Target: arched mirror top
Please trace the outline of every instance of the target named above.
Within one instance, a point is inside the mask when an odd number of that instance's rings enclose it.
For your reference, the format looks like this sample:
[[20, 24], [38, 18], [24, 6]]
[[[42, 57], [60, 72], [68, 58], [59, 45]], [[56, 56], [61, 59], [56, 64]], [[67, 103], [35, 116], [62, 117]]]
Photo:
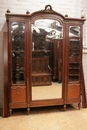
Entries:
[[45, 35], [48, 39], [48, 37], [52, 39], [50, 40], [54, 39], [63, 38], [63, 25], [61, 25], [61, 23], [56, 20], [48, 19], [38, 19], [40, 20], [36, 20], [32, 25], [33, 36], [37, 36], [35, 35], [37, 34], [41, 36], [43, 34], [44, 37]]

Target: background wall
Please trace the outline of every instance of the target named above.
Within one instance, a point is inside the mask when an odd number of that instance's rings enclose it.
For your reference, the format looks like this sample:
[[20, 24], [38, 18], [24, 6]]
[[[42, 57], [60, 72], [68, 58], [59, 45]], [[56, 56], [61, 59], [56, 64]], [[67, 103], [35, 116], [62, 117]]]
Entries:
[[[87, 12], [86, 14], [87, 10], [86, 6], [87, 4], [87, 0], [72, 0], [74, 1], [70, 0], [37, 0], [39, 1], [31, 0], [0, 0], [0, 107], [2, 107], [3, 95], [3, 82], [4, 78], [3, 73], [3, 32], [7, 30], [6, 24], [6, 20], [5, 15], [7, 9], [10, 9], [11, 13], [14, 13], [25, 14], [27, 10], [31, 13], [35, 11], [37, 11], [43, 9], [44, 9], [45, 5], [50, 4], [52, 6], [53, 10], [54, 10], [64, 15], [67, 14], [68, 14], [69, 17], [72, 17], [81, 18], [81, 15], [84, 15], [86, 19], [87, 17]], [[86, 61], [87, 55], [87, 49], [84, 50], [85, 54], [83, 54], [83, 64], [84, 68], [85, 82], [87, 82], [87, 59]], [[83, 42], [85, 46], [87, 46], [87, 42], [86, 44], [87, 38], [87, 22], [85, 22], [84, 27], [84, 42]], [[86, 87], [87, 89], [87, 84]]]

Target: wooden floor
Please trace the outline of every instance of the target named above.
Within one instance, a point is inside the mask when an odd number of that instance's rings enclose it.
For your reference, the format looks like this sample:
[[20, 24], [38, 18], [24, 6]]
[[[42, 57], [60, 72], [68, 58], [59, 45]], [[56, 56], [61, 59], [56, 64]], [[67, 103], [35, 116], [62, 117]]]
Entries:
[[62, 84], [57, 82], [52, 82], [52, 85], [38, 86], [33, 86], [32, 89], [32, 100], [40, 100], [43, 99], [41, 100], [48, 99], [55, 99], [62, 98]]
[[64, 113], [63, 108], [63, 106], [57, 106], [37, 108], [31, 108], [30, 113], [28, 116], [26, 113], [26, 109], [13, 110], [12, 116], [8, 117], [9, 118], [4, 118], [0, 117], [0, 130], [87, 130], [87, 108], [81, 108], [79, 111], [77, 108], [77, 104], [73, 104], [75, 105], [73, 106], [68, 105], [66, 110]]

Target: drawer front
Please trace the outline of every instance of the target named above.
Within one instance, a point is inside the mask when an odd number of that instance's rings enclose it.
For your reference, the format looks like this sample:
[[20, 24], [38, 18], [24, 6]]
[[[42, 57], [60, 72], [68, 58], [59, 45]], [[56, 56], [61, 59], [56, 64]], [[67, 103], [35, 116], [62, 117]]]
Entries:
[[67, 99], [68, 97], [68, 99], [75, 98], [79, 98], [80, 96], [80, 84], [68, 84]]
[[26, 87], [24, 86], [15, 86], [13, 87], [12, 85], [11, 90], [11, 102], [26, 102]]

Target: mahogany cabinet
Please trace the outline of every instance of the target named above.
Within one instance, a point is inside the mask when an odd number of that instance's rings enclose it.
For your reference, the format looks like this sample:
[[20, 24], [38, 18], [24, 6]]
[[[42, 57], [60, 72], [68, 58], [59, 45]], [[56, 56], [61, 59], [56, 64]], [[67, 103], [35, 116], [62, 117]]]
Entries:
[[13, 14], [7, 11], [6, 16], [8, 31], [7, 41], [4, 42], [4, 67], [5, 72], [4, 79], [4, 117], [11, 115], [13, 109], [26, 108], [28, 115], [31, 107], [35, 107], [46, 106], [59, 105], [63, 105], [65, 110], [67, 104], [72, 104], [76, 103], [80, 106], [81, 98], [82, 74], [82, 53], [83, 31], [83, 26], [85, 19], [83, 18], [70, 18], [62, 15], [53, 10], [51, 5], [46, 5], [44, 9], [30, 14], [27, 11], [26, 14]]

